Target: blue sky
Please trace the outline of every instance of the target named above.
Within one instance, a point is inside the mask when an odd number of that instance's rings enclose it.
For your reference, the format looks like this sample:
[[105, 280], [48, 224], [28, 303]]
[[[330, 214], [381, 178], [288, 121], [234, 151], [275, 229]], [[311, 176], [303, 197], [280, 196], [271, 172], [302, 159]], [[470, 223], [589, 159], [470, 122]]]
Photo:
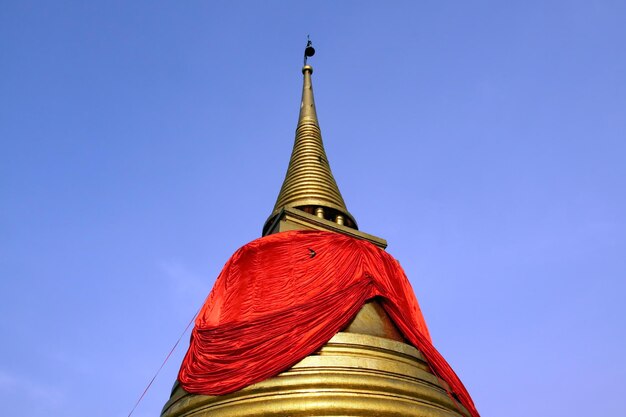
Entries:
[[[388, 239], [390, 253], [399, 259], [411, 280], [437, 346], [464, 381], [483, 416], [569, 415], [624, 415], [626, 308], [626, 81], [626, 4], [618, 1], [436, 2], [110, 2], [1, 2], [0, 7], [0, 334], [0, 399], [5, 415], [125, 417], [173, 344], [202, 303], [224, 263], [238, 247], [258, 237], [278, 193], [290, 155], [300, 99], [302, 51], [309, 33], [318, 52], [311, 60], [318, 111], [328, 157], [347, 204], [363, 231]], [[167, 399], [187, 343], [187, 335], [133, 415], [156, 416]]]

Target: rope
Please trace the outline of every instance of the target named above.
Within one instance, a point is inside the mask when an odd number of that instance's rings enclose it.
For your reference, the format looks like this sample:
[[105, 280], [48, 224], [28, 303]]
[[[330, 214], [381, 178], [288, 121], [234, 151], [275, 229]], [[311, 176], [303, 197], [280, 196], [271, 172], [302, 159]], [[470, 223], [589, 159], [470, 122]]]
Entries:
[[148, 384], [130, 412], [129, 411], [128, 417], [132, 417], [131, 416], [148, 391], [158, 375], [163, 368], [178, 345], [201, 310], [199, 308], [198, 310], [191, 319], [182, 333], [170, 351], [167, 355], [165, 359], [152, 378]]

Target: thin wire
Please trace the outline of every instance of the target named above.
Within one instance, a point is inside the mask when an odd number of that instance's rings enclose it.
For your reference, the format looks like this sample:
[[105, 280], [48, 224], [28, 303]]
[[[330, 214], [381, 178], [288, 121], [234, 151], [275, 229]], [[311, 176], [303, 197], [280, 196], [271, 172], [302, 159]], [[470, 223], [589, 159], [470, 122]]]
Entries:
[[201, 309], [199, 309], [194, 315], [170, 351], [161, 365], [152, 378], [139, 398], [130, 412], [129, 411], [128, 417], [132, 417], [131, 416], [148, 391], [158, 375], [180, 342], [199, 313]]

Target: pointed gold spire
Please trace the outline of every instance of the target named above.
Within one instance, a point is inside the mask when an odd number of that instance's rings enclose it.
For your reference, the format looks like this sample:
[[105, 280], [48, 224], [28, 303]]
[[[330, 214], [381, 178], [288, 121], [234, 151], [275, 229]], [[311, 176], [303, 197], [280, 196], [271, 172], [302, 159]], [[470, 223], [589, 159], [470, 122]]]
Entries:
[[270, 225], [283, 208], [296, 208], [346, 226], [357, 229], [357, 225], [352, 215], [348, 212], [345, 203], [333, 176], [324, 149], [315, 106], [311, 78], [314, 69], [309, 65], [305, 65], [302, 70], [303, 74], [303, 88], [301, 105], [293, 150], [287, 172], [273, 211], [264, 226], [264, 235], [268, 230]]

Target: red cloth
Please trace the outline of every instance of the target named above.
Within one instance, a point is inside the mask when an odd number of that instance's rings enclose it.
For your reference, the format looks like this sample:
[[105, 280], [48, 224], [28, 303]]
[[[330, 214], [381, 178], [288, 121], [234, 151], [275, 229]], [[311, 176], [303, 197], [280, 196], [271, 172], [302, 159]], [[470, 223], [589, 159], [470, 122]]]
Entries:
[[368, 299], [378, 296], [383, 307], [407, 340], [420, 350], [437, 376], [448, 383], [451, 391], [474, 417], [479, 417], [469, 394], [453, 370], [433, 346], [424, 320], [410, 284], [399, 264], [392, 256], [368, 242], [329, 232], [305, 231], [290, 231], [276, 234], [255, 240], [239, 249], [226, 264], [198, 316], [192, 333], [190, 346], [182, 364], [178, 378], [183, 388], [190, 393], [210, 395], [224, 395], [276, 375], [317, 350], [348, 324]]

